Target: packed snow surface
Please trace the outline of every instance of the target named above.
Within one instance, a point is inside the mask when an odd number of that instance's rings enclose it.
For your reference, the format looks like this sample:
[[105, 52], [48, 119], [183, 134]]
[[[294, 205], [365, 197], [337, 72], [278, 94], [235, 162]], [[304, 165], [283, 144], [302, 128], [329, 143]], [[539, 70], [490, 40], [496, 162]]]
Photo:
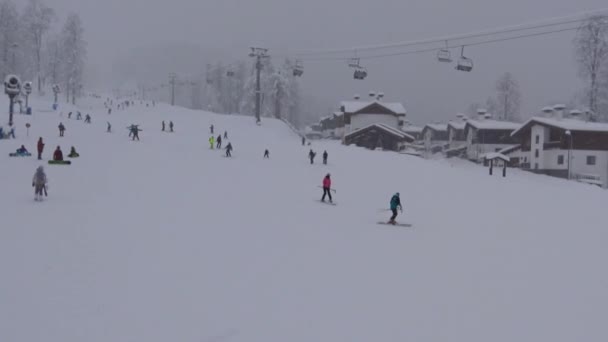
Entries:
[[[437, 160], [343, 146], [333, 142], [314, 142], [308, 147], [280, 121], [265, 118], [259, 127], [251, 117], [215, 115], [157, 104], [156, 108], [140, 104], [108, 115], [99, 99], [87, 98], [79, 109], [92, 115], [92, 125], [66, 118], [70, 107], [48, 112], [49, 100], [33, 99], [34, 116], [17, 115], [17, 140], [0, 140], [0, 341], [15, 342], [273, 342], [347, 341], [352, 342], [443, 342], [608, 341], [608, 299], [608, 255], [607, 192], [596, 187], [509, 169], [507, 177], [489, 176], [486, 168], [465, 162]], [[45, 166], [50, 183], [49, 195], [44, 202], [35, 202], [31, 179], [39, 162], [34, 158], [8, 158], [23, 143], [33, 153], [39, 136], [46, 141], [45, 160], [59, 144], [65, 155], [73, 144], [81, 156], [70, 166]], [[414, 224], [410, 229], [376, 224], [389, 218], [388, 203], [394, 192], [400, 192], [404, 210], [397, 221]], [[209, 149], [209, 125], [215, 125], [215, 137], [226, 130], [234, 147], [233, 158], [223, 158], [223, 151]], [[331, 172], [337, 207], [320, 203], [322, 177]], [[126, 127], [132, 123], [141, 124], [140, 142], [130, 141]], [[175, 133], [160, 132], [162, 120], [175, 122]], [[66, 136], [59, 139], [57, 126], [61, 120], [67, 127]], [[318, 155], [312, 166], [306, 156], [311, 147]], [[329, 165], [321, 165], [321, 153], [329, 152]], [[112, 123], [114, 133], [105, 133], [107, 120]], [[265, 148], [270, 150], [270, 159], [262, 159]], [[32, 123], [28, 138], [23, 125]]]

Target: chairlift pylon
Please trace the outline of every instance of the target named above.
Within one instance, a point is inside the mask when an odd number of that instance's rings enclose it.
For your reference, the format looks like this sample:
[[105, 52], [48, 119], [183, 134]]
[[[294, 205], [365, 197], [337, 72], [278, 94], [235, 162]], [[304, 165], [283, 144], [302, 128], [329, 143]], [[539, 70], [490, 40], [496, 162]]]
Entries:
[[452, 62], [451, 54], [448, 45], [448, 41], [446, 40], [445, 44], [446, 44], [445, 48], [441, 49], [437, 52], [437, 58], [439, 62], [450, 63]]
[[473, 60], [464, 56], [464, 46], [462, 46], [461, 51], [461, 56], [457, 64], [456, 69], [457, 70], [461, 71], [468, 72], [472, 71], [473, 67]]

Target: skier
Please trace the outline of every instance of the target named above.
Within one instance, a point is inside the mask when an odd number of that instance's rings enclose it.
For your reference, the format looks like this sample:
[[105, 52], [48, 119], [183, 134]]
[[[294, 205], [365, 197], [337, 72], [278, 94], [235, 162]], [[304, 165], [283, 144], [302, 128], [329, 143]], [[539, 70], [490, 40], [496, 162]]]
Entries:
[[328, 155], [327, 151], [324, 151], [323, 156], [322, 154], [323, 158], [323, 164], [326, 165], [327, 163]]
[[48, 196], [46, 192], [47, 177], [44, 171], [43, 166], [39, 166], [36, 171], [33, 177], [32, 184], [32, 185], [35, 189], [35, 200], [37, 201], [41, 201], [42, 199], [43, 191]]
[[162, 125], [160, 126], [162, 126], [161, 131], [164, 132], [165, 130], [165, 121], [162, 121]]
[[170, 132], [174, 132], [174, 125], [172, 121], [170, 121], [169, 124], [169, 130]]
[[311, 149], [308, 155], [310, 160], [310, 163], [313, 164], [314, 164], [314, 159], [316, 155], [316, 153]]
[[138, 125], [131, 125], [130, 130], [130, 134], [128, 135], [132, 136], [132, 140], [133, 142], [136, 138], [139, 142], [140, 139], [139, 138], [138, 132], [143, 130], [139, 129]]
[[329, 172], [324, 178], [323, 181], [322, 185], [323, 191], [323, 195], [321, 201], [321, 202], [325, 202], [325, 200], [326, 194], [329, 198], [329, 202], [332, 203], [334, 203], [333, 202], [330, 190], [331, 190], [331, 180]]
[[228, 139], [228, 135], [226, 130], [224, 133], [224, 139]]
[[79, 157], [79, 155], [76, 151], [74, 146], [72, 146], [69, 154], [68, 155], [69, 158], [75, 158]]
[[42, 137], [40, 137], [37, 144], [38, 160], [41, 160], [41, 157], [44, 149], [45, 143], [44, 145]]
[[229, 142], [227, 146], [226, 147], [226, 157], [231, 157], [231, 152], [233, 149], [233, 148], [230, 142]]
[[212, 123], [210, 126], [210, 132], [213, 136], [214, 132], [214, 126]]
[[91, 116], [88, 114], [86, 114], [85, 119], [86, 120], [83, 122], [88, 123], [90, 124], [91, 122]]
[[59, 133], [60, 138], [61, 137], [64, 137], [64, 133], [66, 128], [65, 127], [62, 122], [61, 124], [61, 121], [58, 127], [60, 135]]
[[210, 148], [210, 149], [214, 149], [215, 138], [216, 137], [212, 136], [209, 138]]
[[269, 151], [267, 148], [264, 153], [264, 158], [269, 158]]
[[60, 148], [60, 146], [57, 146], [56, 150], [54, 151], [53, 158], [54, 161], [63, 161], [63, 154]]
[[395, 193], [391, 199], [390, 204], [390, 208], [392, 212], [392, 215], [388, 223], [391, 224], [395, 225], [396, 223], [395, 219], [398, 215], [397, 209], [399, 208], [402, 213], [403, 211], [402, 206], [400, 200], [400, 195], [397, 191], [397, 193]]
[[217, 149], [221, 149], [222, 142], [222, 138], [221, 134], [219, 135], [218, 136], [216, 140], [217, 144], [216, 147]]
[[107, 133], [111, 133], [111, 127], [112, 127], [110, 123], [111, 122], [107, 122]]

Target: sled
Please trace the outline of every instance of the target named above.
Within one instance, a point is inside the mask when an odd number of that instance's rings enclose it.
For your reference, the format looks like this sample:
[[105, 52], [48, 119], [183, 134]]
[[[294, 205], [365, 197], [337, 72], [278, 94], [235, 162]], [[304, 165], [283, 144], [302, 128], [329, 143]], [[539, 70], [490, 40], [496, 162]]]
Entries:
[[62, 161], [50, 160], [49, 159], [48, 164], [53, 165], [71, 165], [71, 161]]
[[9, 153], [9, 156], [12, 157], [30, 157], [31, 155], [31, 153], [24, 153], [26, 154], [20, 153]]

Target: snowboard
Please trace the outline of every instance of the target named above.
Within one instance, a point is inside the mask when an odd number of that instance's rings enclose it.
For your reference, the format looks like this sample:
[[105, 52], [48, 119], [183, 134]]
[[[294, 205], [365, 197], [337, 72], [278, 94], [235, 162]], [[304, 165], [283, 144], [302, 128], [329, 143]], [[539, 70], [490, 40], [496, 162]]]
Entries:
[[380, 225], [396, 226], [397, 227], [413, 227], [413, 225], [409, 223], [400, 223], [392, 224], [384, 221], [380, 221], [376, 223]]
[[75, 154], [77, 155], [69, 155], [66, 157], [71, 158], [78, 158], [79, 156], [79, 154]]
[[9, 153], [9, 156], [12, 157], [30, 157], [31, 155], [31, 153], [22, 154], [16, 153]]
[[50, 160], [49, 159], [48, 164], [53, 165], [71, 165], [71, 161], [60, 161]]

